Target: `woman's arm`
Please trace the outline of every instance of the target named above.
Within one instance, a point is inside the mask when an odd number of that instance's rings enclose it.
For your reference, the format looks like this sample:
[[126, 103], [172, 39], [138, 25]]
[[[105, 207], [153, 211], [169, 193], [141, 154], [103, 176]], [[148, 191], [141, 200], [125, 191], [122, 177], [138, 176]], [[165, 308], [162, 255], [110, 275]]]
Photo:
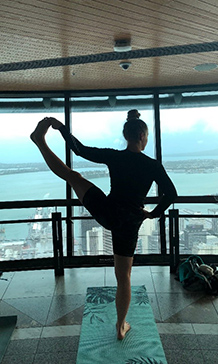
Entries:
[[72, 151], [77, 155], [82, 157], [90, 161], [98, 163], [103, 163], [107, 164], [108, 159], [110, 151], [110, 149], [102, 148], [97, 148], [84, 146], [77, 138], [73, 136], [61, 122], [54, 118], [50, 118], [51, 120], [52, 126], [54, 129], [58, 129], [67, 143], [67, 144]]
[[166, 172], [164, 168], [160, 163], [158, 168], [157, 168], [155, 181], [158, 185], [160, 187], [161, 191], [163, 194], [158, 205], [149, 213], [154, 217], [160, 217], [163, 212], [173, 203], [177, 196], [177, 192], [175, 187], [173, 183]]

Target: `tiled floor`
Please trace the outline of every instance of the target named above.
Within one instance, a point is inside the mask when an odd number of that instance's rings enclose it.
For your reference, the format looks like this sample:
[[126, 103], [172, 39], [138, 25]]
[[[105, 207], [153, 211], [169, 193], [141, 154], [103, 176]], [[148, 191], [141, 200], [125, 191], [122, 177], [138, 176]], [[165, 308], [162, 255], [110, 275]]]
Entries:
[[[116, 285], [112, 267], [106, 268], [88, 268], [66, 269], [64, 277], [55, 277], [53, 271], [48, 270], [8, 273], [2, 275], [8, 281], [0, 280], [0, 316], [17, 315], [17, 326], [12, 337], [6, 353], [1, 364], [75, 364], [78, 346], [86, 290], [88, 286], [112, 286]], [[201, 293], [191, 293], [183, 290], [181, 286], [169, 272], [169, 267], [157, 267], [133, 267], [132, 278], [132, 285], [145, 285], [147, 290], [167, 359], [169, 364], [201, 364], [218, 363], [218, 297], [206, 296]]]

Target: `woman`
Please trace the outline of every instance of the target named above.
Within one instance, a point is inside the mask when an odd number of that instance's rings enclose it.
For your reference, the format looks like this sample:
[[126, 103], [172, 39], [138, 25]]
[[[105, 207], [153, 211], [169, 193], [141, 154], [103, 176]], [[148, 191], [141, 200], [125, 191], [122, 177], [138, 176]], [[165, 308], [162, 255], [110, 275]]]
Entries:
[[[130, 279], [133, 257], [137, 241], [139, 228], [145, 219], [159, 217], [169, 206], [177, 196], [176, 189], [160, 163], [142, 153], [147, 143], [148, 135], [148, 128], [145, 122], [139, 119], [140, 115], [137, 110], [129, 110], [123, 130], [123, 135], [127, 142], [127, 148], [119, 151], [112, 149], [87, 147], [70, 134], [64, 125], [54, 118], [46, 118], [41, 121], [31, 135], [31, 139], [36, 143], [50, 169], [61, 178], [67, 181], [74, 190], [81, 202], [98, 222], [104, 227], [112, 231], [115, 273], [117, 281], [116, 305], [117, 313], [117, 338], [122, 340], [130, 329], [130, 325], [125, 321], [131, 298], [131, 288]], [[48, 147], [45, 140], [45, 136], [50, 126], [59, 130], [69, 146], [77, 155], [94, 162], [107, 164], [109, 170], [111, 182], [111, 192], [107, 197], [100, 189], [64, 164]], [[150, 212], [143, 209], [144, 200], [154, 180], [161, 189], [163, 195], [158, 205]]]

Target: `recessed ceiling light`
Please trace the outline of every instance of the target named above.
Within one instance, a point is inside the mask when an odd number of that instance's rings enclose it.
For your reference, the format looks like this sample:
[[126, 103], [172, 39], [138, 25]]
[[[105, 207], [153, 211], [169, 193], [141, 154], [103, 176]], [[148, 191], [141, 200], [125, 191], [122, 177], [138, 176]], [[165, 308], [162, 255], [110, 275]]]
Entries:
[[213, 70], [217, 68], [218, 66], [217, 64], [213, 63], [203, 63], [205, 64], [200, 64], [195, 66], [194, 69], [197, 71], [201, 72]]
[[132, 47], [131, 46], [131, 40], [129, 39], [117, 39], [116, 41], [115, 39], [114, 47], [114, 51], [117, 52], [124, 52], [131, 51]]

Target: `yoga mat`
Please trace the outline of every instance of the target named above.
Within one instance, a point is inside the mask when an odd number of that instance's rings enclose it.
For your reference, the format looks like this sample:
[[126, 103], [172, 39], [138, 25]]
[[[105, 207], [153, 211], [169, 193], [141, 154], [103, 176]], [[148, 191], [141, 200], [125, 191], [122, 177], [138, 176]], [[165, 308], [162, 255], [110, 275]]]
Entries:
[[12, 334], [16, 324], [17, 320], [17, 316], [2, 316], [4, 317], [0, 317], [0, 364], [5, 353], [7, 348]]
[[130, 307], [128, 312], [127, 319], [131, 326], [131, 330], [128, 332], [123, 340], [117, 340], [116, 329], [116, 310], [115, 303], [116, 287], [89, 287], [87, 290], [85, 306], [82, 323], [80, 340], [76, 364], [156, 364], [167, 364], [166, 358], [162, 346], [145, 286], [134, 286], [132, 289], [132, 295]]

